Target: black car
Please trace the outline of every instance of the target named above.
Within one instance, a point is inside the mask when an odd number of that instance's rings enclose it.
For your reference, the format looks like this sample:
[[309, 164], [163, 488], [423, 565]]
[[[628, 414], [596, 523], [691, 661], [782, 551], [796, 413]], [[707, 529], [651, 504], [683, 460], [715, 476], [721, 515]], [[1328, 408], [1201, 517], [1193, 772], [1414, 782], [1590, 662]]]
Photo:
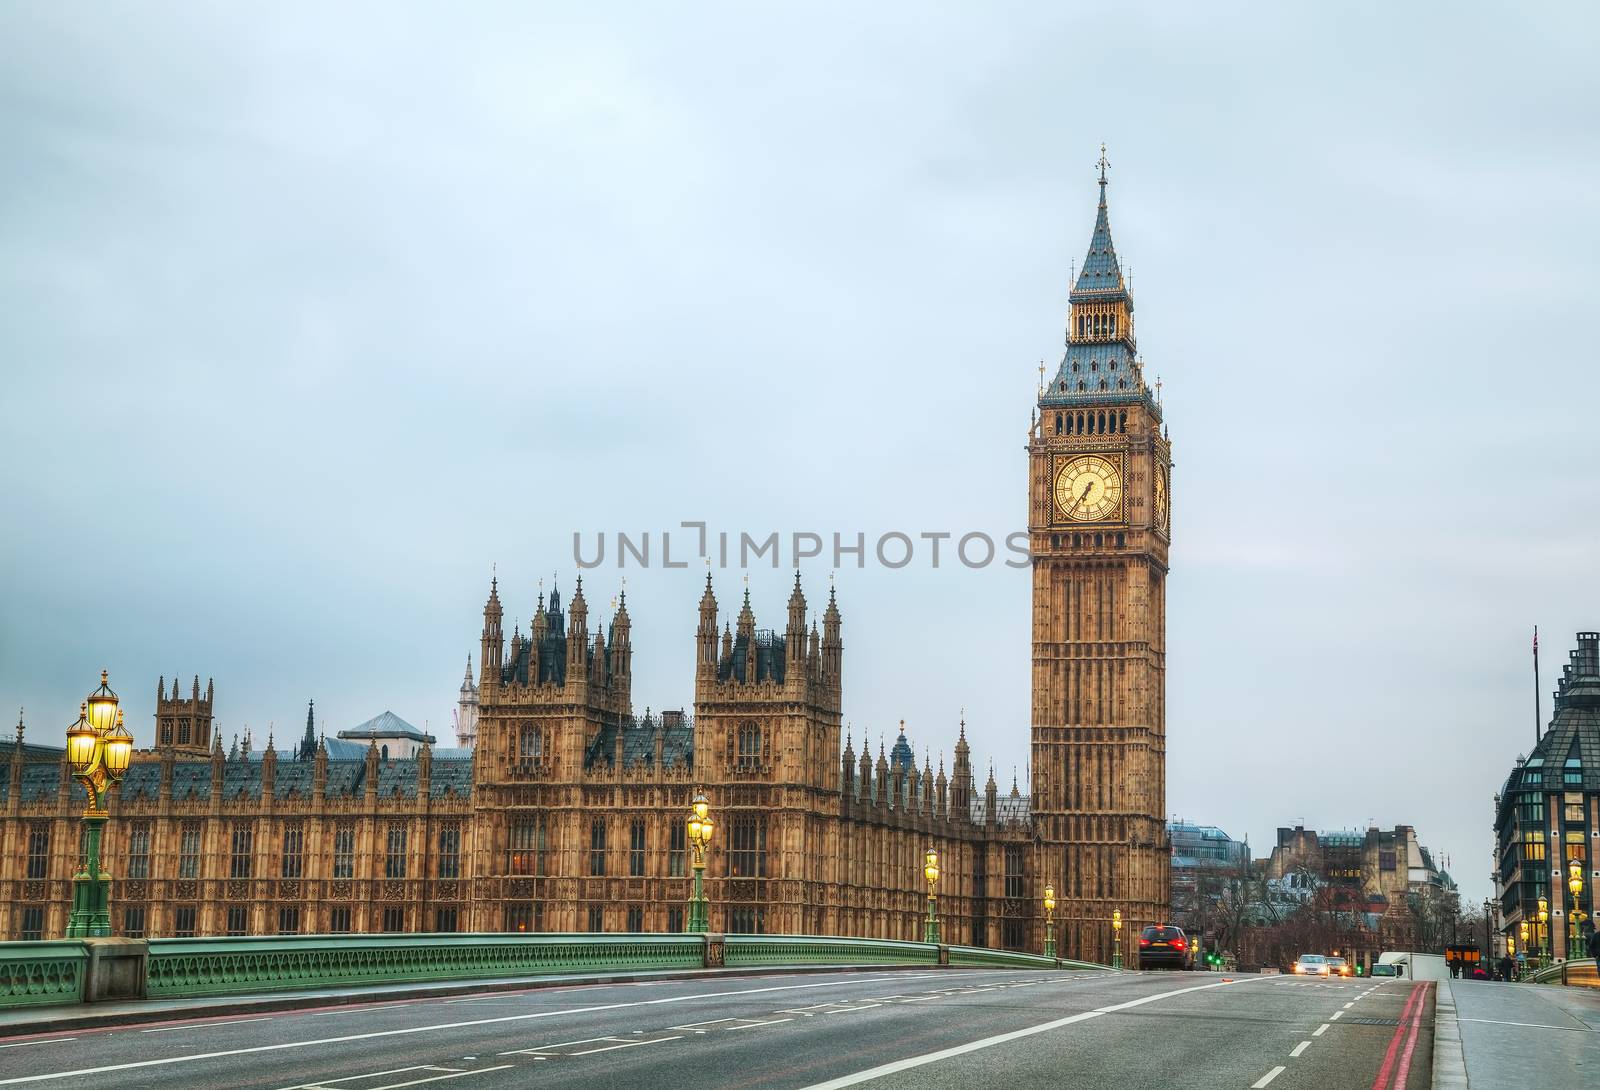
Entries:
[[1141, 968], [1157, 968], [1164, 967], [1179, 970], [1191, 970], [1193, 963], [1193, 952], [1191, 944], [1183, 930], [1174, 926], [1149, 926], [1142, 930], [1139, 940], [1139, 964]]

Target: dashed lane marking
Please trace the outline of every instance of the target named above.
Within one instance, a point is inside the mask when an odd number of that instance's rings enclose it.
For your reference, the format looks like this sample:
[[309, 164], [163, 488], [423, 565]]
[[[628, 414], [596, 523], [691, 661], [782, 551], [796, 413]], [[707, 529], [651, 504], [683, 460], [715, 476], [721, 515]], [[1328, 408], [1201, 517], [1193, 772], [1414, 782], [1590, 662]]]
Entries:
[[7, 1044], [0, 1044], [0, 1049], [6, 1049], [41, 1044], [58, 1043], [78, 1040], [76, 1036], [70, 1037], [48, 1038], [36, 1040], [18, 1042]]
[[1316, 1030], [1314, 1030], [1312, 1036], [1315, 1037], [1319, 1037], [1329, 1028], [1329, 1023], [1325, 1023], [1318, 1026]]
[[1251, 1090], [1262, 1090], [1266, 1087], [1280, 1074], [1286, 1069], [1282, 1064], [1274, 1067], [1264, 1076], [1256, 1082], [1252, 1084]]
[[1291, 1058], [1298, 1058], [1309, 1046], [1311, 1041], [1307, 1040], [1299, 1043], [1290, 1053]]
[[1342, 1017], [1344, 1012], [1342, 1010], [1337, 1012], [1330, 1016], [1330, 1021], [1336, 1020]]

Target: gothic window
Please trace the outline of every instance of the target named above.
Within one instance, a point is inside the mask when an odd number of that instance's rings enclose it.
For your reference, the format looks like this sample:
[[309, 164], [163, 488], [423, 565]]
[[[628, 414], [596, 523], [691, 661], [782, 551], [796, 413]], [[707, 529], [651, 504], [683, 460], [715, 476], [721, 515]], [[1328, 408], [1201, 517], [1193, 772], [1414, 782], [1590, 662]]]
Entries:
[[1119, 431], [1126, 432], [1126, 423], [1127, 413], [1124, 411], [1119, 414]]
[[1005, 849], [1005, 897], [1013, 899], [1023, 898], [1023, 848], [1017, 845], [1008, 845]]
[[226, 914], [226, 934], [233, 936], [241, 936], [248, 933], [248, 907], [235, 905], [228, 907]]
[[591, 876], [604, 876], [606, 872], [606, 824], [604, 818], [594, 818], [591, 823], [590, 870]]
[[1108, 384], [1106, 379], [1100, 380], [1099, 389], [1103, 391], [1108, 389]]
[[729, 911], [729, 933], [759, 934], [764, 932], [764, 910], [759, 908], [740, 908]]
[[639, 933], [644, 931], [643, 914], [643, 907], [631, 906], [627, 909], [626, 930], [630, 933]]
[[234, 823], [231, 833], [231, 849], [230, 878], [249, 878], [252, 874], [253, 829], [247, 822]]
[[191, 721], [186, 718], [179, 720], [178, 726], [178, 740], [179, 744], [190, 744], [191, 740]]
[[730, 841], [729, 874], [733, 877], [765, 877], [766, 849], [766, 819], [759, 816], [741, 816], [733, 820]]
[[1126, 380], [1122, 379], [1118, 379], [1118, 389], [1126, 389], [1127, 385]]
[[343, 934], [350, 933], [352, 929], [352, 918], [351, 909], [347, 907], [338, 907], [330, 910], [328, 929], [331, 934]]
[[738, 764], [740, 768], [752, 769], [758, 766], [761, 757], [762, 739], [759, 726], [753, 722], [745, 722], [738, 729]]
[[537, 838], [542, 819], [525, 817], [514, 820], [511, 825], [509, 838], [507, 864], [507, 873], [513, 875], [529, 875], [535, 873]]
[[1062, 415], [1059, 413], [1055, 413], [1055, 431], [1058, 435], [1062, 433], [1063, 424]]
[[459, 913], [457, 908], [439, 908], [436, 912], [436, 925], [434, 929], [436, 933], [453, 933], [459, 931]]
[[194, 937], [196, 932], [196, 908], [192, 906], [183, 906], [176, 909], [174, 915], [174, 938]]
[[590, 906], [588, 910], [588, 931], [592, 933], [604, 932], [604, 909], [600, 906]]
[[44, 910], [40, 907], [23, 907], [21, 914], [22, 920], [20, 938], [24, 941], [42, 941], [44, 925]]
[[1079, 364], [1075, 362], [1071, 366], [1071, 371], [1075, 374], [1079, 372]]
[[286, 824], [284, 829], [281, 865], [281, 878], [301, 878], [303, 873], [303, 851], [304, 837], [303, 828], [299, 822]]
[[686, 827], [684, 823], [679, 821], [670, 822], [668, 873], [670, 877], [682, 877], [685, 873], [686, 837]]
[[1079, 392], [1084, 392], [1086, 388], [1084, 381], [1080, 381], [1077, 388]]
[[397, 906], [384, 908], [382, 918], [382, 931], [387, 932], [401, 932], [405, 930], [405, 908]]
[[380, 755], [383, 762], [387, 763], [389, 759], [389, 749], [386, 743], [381, 747], [381, 751]]
[[341, 822], [335, 828], [333, 842], [332, 878], [353, 878], [355, 847], [355, 828], [352, 822]]
[[26, 872], [27, 879], [43, 879], [48, 876], [49, 860], [50, 826], [47, 821], [32, 822], [29, 827]]
[[405, 824], [398, 822], [393, 822], [388, 825], [385, 861], [385, 878], [402, 878], [406, 876], [407, 862], [407, 830]]
[[180, 847], [178, 873], [179, 879], [193, 879], [199, 877], [199, 865], [201, 850], [201, 822], [192, 820], [183, 822], [180, 828]]
[[523, 726], [520, 730], [518, 755], [520, 760], [525, 763], [537, 761], [542, 755], [543, 744], [542, 733], [538, 728], [531, 726]]
[[300, 908], [286, 906], [279, 909], [278, 920], [278, 935], [289, 935], [298, 934], [300, 930]]
[[1117, 336], [1117, 316], [1113, 313], [1110, 317], [1110, 332], [1112, 336]]
[[1024, 921], [1017, 918], [1005, 918], [1002, 922], [1002, 946], [1009, 950], [1024, 950]]
[[504, 930], [510, 932], [527, 932], [533, 929], [533, 906], [529, 904], [512, 904], [506, 906], [504, 914]]
[[[438, 850], [437, 876], [442, 879], [459, 877], [459, 867], [461, 836], [460, 822], [445, 822], [440, 828]], [[439, 930], [455, 930], [452, 928]]]
[[642, 818], [634, 818], [631, 824], [630, 831], [630, 849], [629, 872], [630, 876], [641, 877], [645, 875], [645, 846], [646, 842], [645, 823]]
[[669, 907], [667, 911], [667, 929], [669, 933], [681, 933], [684, 929], [684, 922], [683, 909], [679, 907]]
[[160, 726], [160, 743], [164, 745], [171, 744], [172, 740], [172, 729], [170, 720], [162, 720]]
[[1098, 373], [1098, 362], [1092, 359], [1090, 368], [1091, 372]]

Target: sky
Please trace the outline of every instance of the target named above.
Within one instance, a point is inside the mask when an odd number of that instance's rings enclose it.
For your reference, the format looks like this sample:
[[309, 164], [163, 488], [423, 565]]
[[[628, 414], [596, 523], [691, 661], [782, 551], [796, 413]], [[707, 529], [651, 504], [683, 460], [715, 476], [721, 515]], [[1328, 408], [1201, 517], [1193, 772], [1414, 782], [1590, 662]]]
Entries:
[[[56, 741], [106, 667], [141, 745], [152, 741], [156, 677], [215, 678], [221, 732], [298, 737], [311, 698], [330, 733], [389, 710], [444, 737], [493, 573], [511, 622], [526, 625], [541, 587], [572, 591], [574, 534], [659, 533], [702, 520], [713, 534], [1009, 533], [1025, 524], [1025, 435], [1041, 362], [1060, 361], [1069, 274], [1089, 243], [1101, 142], [1107, 143], [1114, 241], [1132, 279], [1147, 375], [1159, 375], [1175, 456], [1168, 643], [1168, 808], [1269, 849], [1276, 826], [1414, 825], [1475, 901], [1490, 893], [1492, 796], [1534, 733], [1530, 635], [1540, 625], [1547, 695], [1576, 630], [1600, 628], [1592, 291], [1600, 265], [1595, 11], [1580, 5], [1343, 5], [555, 4], [234, 6], [17, 3], [0, 8], [0, 706], [24, 707], [29, 741]], [[840, 566], [846, 716], [853, 735], [948, 753], [963, 714], [976, 758], [1024, 778], [1029, 717], [1029, 575], [999, 564], [973, 569], [919, 555], [904, 568]], [[702, 563], [666, 570], [600, 566], [584, 579], [593, 620], [627, 580], [638, 710], [689, 705]], [[759, 626], [783, 627], [789, 556], [747, 572]], [[826, 600], [828, 556], [801, 564], [810, 603]], [[714, 573], [725, 616], [737, 609], [746, 571]]]

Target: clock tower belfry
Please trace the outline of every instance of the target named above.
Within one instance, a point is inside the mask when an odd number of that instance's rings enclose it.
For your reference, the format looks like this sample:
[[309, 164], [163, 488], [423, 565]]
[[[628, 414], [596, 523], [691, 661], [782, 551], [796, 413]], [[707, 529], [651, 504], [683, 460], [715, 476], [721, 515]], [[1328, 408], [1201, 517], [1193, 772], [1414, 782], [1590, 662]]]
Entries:
[[1037, 414], [1029, 439], [1029, 524], [1033, 579], [1032, 812], [1039, 845], [1038, 881], [1055, 883], [1064, 955], [1109, 963], [1112, 950], [1111, 912], [1120, 908], [1126, 927], [1125, 956], [1132, 965], [1141, 926], [1165, 922], [1170, 910], [1170, 858], [1165, 823], [1165, 593], [1170, 535], [1170, 452], [1157, 395], [1145, 381], [1135, 342], [1133, 302], [1112, 242], [1106, 198], [1107, 164], [1102, 146], [1099, 205], [1089, 251], [1071, 289], [1065, 354], [1054, 377], [1041, 372]]

